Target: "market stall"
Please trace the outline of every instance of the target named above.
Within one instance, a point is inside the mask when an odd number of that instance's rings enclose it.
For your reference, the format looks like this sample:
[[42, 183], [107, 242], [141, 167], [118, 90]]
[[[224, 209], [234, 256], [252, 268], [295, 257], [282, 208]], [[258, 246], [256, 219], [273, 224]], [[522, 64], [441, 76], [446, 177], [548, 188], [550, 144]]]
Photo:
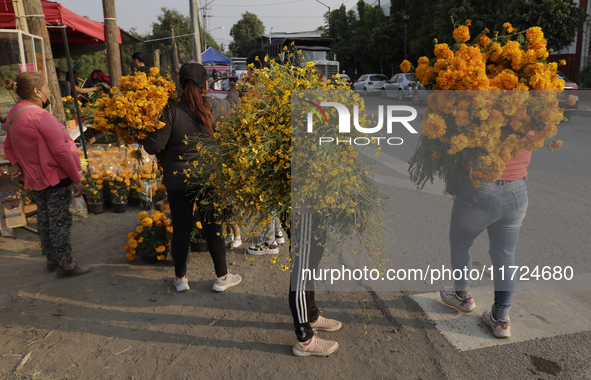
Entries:
[[[104, 49], [105, 37], [104, 24], [79, 15], [71, 11], [64, 7], [59, 3], [45, 0], [41, 0], [46, 22], [48, 26], [65, 26], [70, 53], [72, 57], [96, 52]], [[16, 22], [12, 0], [0, 0], [0, 29], [16, 29]], [[66, 54], [63, 35], [60, 29], [48, 28], [52, 50], [54, 58], [65, 58]], [[141, 41], [123, 31], [119, 30], [119, 44], [123, 46], [140, 42]]]
[[220, 53], [212, 47], [209, 47], [201, 56], [203, 66], [209, 71], [215, 70], [219, 72], [229, 71], [231, 62], [231, 60]]

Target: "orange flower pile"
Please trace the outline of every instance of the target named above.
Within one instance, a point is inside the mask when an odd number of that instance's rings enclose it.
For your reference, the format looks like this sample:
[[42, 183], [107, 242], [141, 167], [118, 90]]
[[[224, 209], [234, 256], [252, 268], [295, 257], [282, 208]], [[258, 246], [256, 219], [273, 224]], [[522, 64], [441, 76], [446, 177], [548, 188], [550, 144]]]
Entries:
[[148, 133], [153, 132], [164, 127], [164, 123], [160, 121], [163, 112], [170, 102], [176, 101], [175, 92], [176, 87], [169, 74], [166, 78], [160, 76], [158, 68], [151, 68], [149, 77], [140, 71], [136, 75], [121, 77], [119, 88], [114, 87], [110, 90], [110, 94], [103, 93], [96, 103], [95, 121], [92, 127], [97, 130], [105, 132], [115, 129], [128, 145], [137, 140], [142, 140], [146, 138]]
[[170, 245], [170, 240], [173, 229], [170, 220], [168, 219], [169, 209], [163, 211], [155, 210], [150, 214], [145, 211], [139, 212], [138, 217], [142, 224], [128, 234], [128, 245], [124, 248], [128, 260], [135, 261], [136, 255], [145, 256], [156, 256], [157, 260], [162, 262], [166, 257], [166, 250]]
[[[459, 25], [452, 34], [456, 42], [452, 47], [444, 43], [434, 45], [434, 58], [420, 57], [414, 75], [427, 89], [440, 90], [464, 90], [454, 92], [436, 91], [429, 95], [429, 107], [425, 109], [425, 120], [422, 125], [421, 145], [411, 160], [411, 177], [417, 184], [422, 186], [436, 175], [449, 179], [444, 172], [467, 163], [470, 177], [475, 180], [494, 181], [501, 177], [507, 161], [518, 156], [525, 150], [533, 151], [545, 145], [545, 141], [557, 134], [557, 124], [563, 119], [562, 110], [559, 106], [560, 93], [565, 83], [557, 75], [557, 63], [547, 63], [547, 43], [540, 27], [533, 27], [524, 32], [519, 32], [508, 23], [504, 24], [504, 32], [491, 38], [486, 30], [469, 42], [471, 20], [467, 20], [466, 25]], [[403, 64], [400, 68], [407, 69], [408, 65]]]

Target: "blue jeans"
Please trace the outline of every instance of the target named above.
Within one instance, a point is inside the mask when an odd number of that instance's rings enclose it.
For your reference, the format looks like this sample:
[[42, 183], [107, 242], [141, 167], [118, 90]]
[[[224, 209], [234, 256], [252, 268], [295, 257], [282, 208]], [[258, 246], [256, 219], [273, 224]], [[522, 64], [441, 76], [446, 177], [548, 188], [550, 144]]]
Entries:
[[[475, 239], [487, 228], [489, 238], [489, 253], [494, 269], [494, 277], [495, 299], [492, 309], [494, 317], [498, 319], [507, 319], [516, 283], [516, 277], [512, 279], [514, 270], [509, 270], [509, 266], [515, 265], [515, 251], [518, 241], [520, 229], [527, 210], [528, 203], [527, 190], [525, 180], [521, 179], [513, 182], [502, 181], [490, 182], [481, 181], [480, 188], [473, 188], [471, 180], [464, 180], [453, 205], [450, 227], [451, 266], [455, 269], [471, 271], [472, 267], [470, 249]], [[468, 291], [470, 284], [469, 278], [462, 277], [459, 281], [454, 279], [454, 287], [456, 291]], [[499, 268], [504, 267], [504, 280]]]

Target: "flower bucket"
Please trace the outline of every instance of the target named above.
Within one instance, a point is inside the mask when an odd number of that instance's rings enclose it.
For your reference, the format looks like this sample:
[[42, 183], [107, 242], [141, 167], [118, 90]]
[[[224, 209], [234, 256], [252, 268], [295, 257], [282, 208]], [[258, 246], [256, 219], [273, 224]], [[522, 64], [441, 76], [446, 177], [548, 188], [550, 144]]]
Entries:
[[125, 203], [113, 203], [113, 211], [116, 213], [122, 213], [126, 211], [127, 209], [127, 204]]
[[190, 248], [192, 252], [206, 252], [208, 251], [207, 242], [205, 241], [191, 241], [190, 244]]
[[100, 201], [102, 202], [90, 203], [89, 201], [88, 205], [88, 211], [94, 214], [99, 214], [104, 212], [105, 211], [105, 207], [104, 202]]
[[141, 201], [139, 197], [130, 197], [128, 200], [129, 205], [132, 207], [137, 207], [141, 205]]
[[158, 262], [157, 255], [153, 255], [139, 254], [140, 257], [145, 263], [150, 264], [155, 264]]

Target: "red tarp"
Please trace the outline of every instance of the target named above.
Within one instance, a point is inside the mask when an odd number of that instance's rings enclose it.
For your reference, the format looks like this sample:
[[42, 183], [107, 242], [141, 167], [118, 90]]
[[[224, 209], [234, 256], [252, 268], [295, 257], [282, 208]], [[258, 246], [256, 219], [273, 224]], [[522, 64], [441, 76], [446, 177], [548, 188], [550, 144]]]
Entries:
[[[104, 48], [95, 46], [91, 47], [86, 44], [103, 44], [105, 39], [104, 30], [104, 24], [83, 17], [63, 7], [61, 4], [46, 0], [41, 0], [42, 5], [47, 25], [55, 26], [66, 25], [66, 30], [71, 52], [73, 56], [100, 50]], [[12, 0], [0, 0], [0, 29], [15, 29], [15, 18]], [[59, 58], [63, 52], [63, 41], [61, 29], [55, 28], [48, 28], [54, 57]], [[119, 43], [124, 45], [140, 41], [126, 33], [119, 30]], [[62, 48], [58, 47], [61, 43]]]

